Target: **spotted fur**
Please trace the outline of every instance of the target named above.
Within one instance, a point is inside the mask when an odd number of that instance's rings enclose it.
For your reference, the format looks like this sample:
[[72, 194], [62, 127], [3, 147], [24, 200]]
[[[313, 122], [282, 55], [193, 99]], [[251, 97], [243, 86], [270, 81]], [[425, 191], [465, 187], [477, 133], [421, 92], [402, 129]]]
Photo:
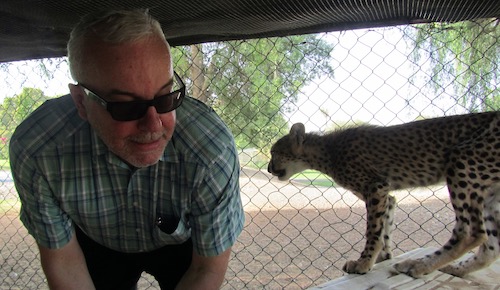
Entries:
[[[328, 175], [341, 186], [351, 191], [366, 203], [367, 215], [366, 245], [358, 260], [345, 262], [344, 270], [349, 273], [367, 273], [375, 263], [391, 258], [391, 236], [395, 199], [388, 193], [393, 190], [432, 185], [446, 180], [456, 217], [456, 223], [449, 241], [434, 253], [420, 259], [403, 261], [395, 266], [398, 271], [418, 278], [437, 269], [460, 277], [487, 266], [497, 259], [500, 249], [499, 239], [500, 219], [500, 112], [489, 112], [423, 120], [395, 126], [381, 127], [367, 125], [337, 131], [323, 135], [305, 132], [304, 124], [298, 123], [293, 125], [289, 134], [278, 140], [272, 147], [268, 171], [282, 180], [288, 180], [292, 175], [307, 169], [315, 169]], [[457, 264], [449, 263], [478, 246], [477, 254], [465, 261]]]

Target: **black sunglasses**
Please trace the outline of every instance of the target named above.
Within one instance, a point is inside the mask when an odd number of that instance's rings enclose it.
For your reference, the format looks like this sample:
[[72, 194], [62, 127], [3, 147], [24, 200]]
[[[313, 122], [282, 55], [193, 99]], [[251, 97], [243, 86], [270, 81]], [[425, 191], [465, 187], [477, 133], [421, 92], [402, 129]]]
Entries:
[[83, 89], [87, 96], [92, 97], [98, 101], [111, 115], [112, 118], [117, 121], [128, 121], [137, 120], [143, 117], [146, 113], [150, 106], [154, 106], [158, 114], [166, 113], [174, 110], [180, 106], [185, 95], [185, 86], [184, 84], [176, 72], [174, 72], [174, 76], [179, 88], [170, 93], [156, 97], [151, 100], [144, 100], [120, 102], [111, 102], [107, 101], [81, 84], [79, 84]]

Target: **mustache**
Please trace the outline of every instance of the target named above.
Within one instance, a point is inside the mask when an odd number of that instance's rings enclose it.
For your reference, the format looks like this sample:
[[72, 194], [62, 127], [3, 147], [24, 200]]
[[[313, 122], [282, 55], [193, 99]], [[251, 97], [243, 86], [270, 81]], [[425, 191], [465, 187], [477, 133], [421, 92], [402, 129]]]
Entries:
[[160, 140], [160, 139], [165, 138], [166, 138], [166, 136], [165, 132], [150, 132], [142, 134], [133, 136], [129, 138], [129, 140], [138, 143], [149, 143]]

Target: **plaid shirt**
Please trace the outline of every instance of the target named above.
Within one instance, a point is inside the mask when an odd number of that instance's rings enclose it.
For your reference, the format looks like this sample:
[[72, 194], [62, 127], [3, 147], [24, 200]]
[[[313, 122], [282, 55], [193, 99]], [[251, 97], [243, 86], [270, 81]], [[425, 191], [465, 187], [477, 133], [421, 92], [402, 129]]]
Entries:
[[[131, 253], [155, 250], [165, 245], [181, 243], [192, 237], [194, 247], [198, 254], [206, 256], [218, 255], [233, 245], [243, 228], [244, 214], [239, 193], [239, 165], [233, 137], [225, 125], [213, 110], [197, 100], [187, 97], [177, 112], [177, 124], [172, 138], [159, 162], [146, 168], [132, 169], [110, 151], [86, 122], [79, 117], [71, 97], [67, 96], [48, 101], [27, 118], [16, 130], [10, 142], [10, 159], [14, 179], [22, 204], [20, 218], [30, 233], [40, 245], [50, 248], [59, 248], [68, 243], [74, 232], [75, 223], [93, 240], [114, 250]], [[158, 216], [171, 227], [171, 231], [161, 231], [157, 224]]]

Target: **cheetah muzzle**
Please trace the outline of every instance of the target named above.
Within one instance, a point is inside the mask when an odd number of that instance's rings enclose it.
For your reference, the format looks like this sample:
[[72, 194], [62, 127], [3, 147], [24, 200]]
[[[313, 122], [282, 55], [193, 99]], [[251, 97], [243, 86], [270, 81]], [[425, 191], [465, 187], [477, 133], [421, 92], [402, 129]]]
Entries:
[[[456, 223], [449, 241], [434, 253], [419, 259], [404, 261], [395, 265], [396, 270], [417, 278], [438, 269], [456, 276], [462, 276], [488, 266], [498, 258], [500, 249], [500, 112], [487, 112], [422, 120], [400, 125], [384, 127], [366, 125], [337, 131], [323, 135], [305, 132], [304, 124], [294, 124], [288, 134], [277, 141], [271, 148], [271, 160], [267, 170], [281, 180], [287, 180], [293, 175], [307, 169], [315, 169], [328, 175], [339, 185], [351, 191], [365, 202], [367, 212], [366, 243], [359, 260], [345, 262], [344, 272], [361, 274], [369, 272], [375, 263], [391, 258], [391, 233], [396, 202], [389, 192], [393, 190], [432, 185], [445, 180], [456, 216]], [[475, 247], [479, 247], [476, 254], [462, 263], [451, 263]]]

